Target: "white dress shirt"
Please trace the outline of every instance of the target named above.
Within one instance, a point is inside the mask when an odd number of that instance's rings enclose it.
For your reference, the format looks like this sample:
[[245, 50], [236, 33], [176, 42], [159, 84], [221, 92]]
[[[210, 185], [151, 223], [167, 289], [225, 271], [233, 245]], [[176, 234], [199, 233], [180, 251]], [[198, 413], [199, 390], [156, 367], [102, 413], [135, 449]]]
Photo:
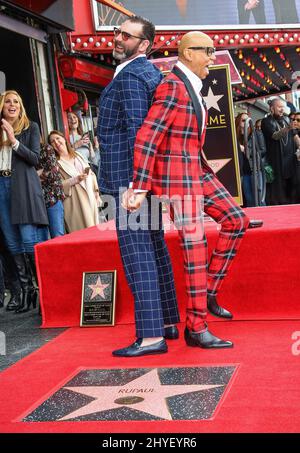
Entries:
[[[179, 60], [176, 64], [176, 65], [188, 78], [196, 94], [200, 104], [202, 112], [202, 117], [204, 120], [206, 116], [206, 112], [203, 103], [203, 99], [201, 94], [201, 90], [203, 86], [202, 80], [180, 61]], [[203, 119], [202, 124], [202, 128], [201, 132], [202, 134], [205, 126], [205, 122]]]

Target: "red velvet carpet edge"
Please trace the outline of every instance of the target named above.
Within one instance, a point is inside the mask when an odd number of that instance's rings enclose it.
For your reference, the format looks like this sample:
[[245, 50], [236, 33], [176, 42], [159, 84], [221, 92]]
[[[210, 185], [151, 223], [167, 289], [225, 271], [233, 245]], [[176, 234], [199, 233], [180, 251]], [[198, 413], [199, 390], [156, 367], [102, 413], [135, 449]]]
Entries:
[[[133, 326], [124, 325], [111, 328], [71, 328], [43, 347], [0, 374], [0, 432], [38, 432], [42, 433], [67, 432], [74, 433], [87, 432], [122, 433], [155, 432], [167, 433], [178, 432], [300, 432], [300, 391], [299, 380], [300, 356], [292, 354], [293, 333], [300, 330], [300, 323], [295, 321], [244, 322], [210, 323], [211, 331], [220, 336], [234, 341], [235, 347], [227, 350], [209, 351], [186, 347], [183, 338], [183, 325], [180, 326], [181, 336], [178, 341], [169, 341], [169, 354], [128, 359], [112, 357], [111, 350], [129, 344], [133, 336]], [[238, 365], [236, 373], [212, 420], [203, 421], [99, 422], [22, 422], [22, 417], [29, 413], [51, 395], [81, 369], [88, 368], [106, 369], [117, 368], [192, 366], [201, 366], [224, 365]], [[296, 345], [293, 350], [297, 353]]]
[[[248, 208], [247, 215], [252, 219], [263, 219], [264, 227], [247, 231], [236, 258], [220, 291], [219, 303], [235, 313], [235, 320], [300, 319], [299, 300], [300, 290], [299, 267], [300, 245], [300, 205]], [[40, 296], [42, 301], [43, 327], [79, 327], [82, 287], [82, 273], [88, 271], [117, 269], [116, 324], [126, 324], [134, 322], [132, 295], [126, 282], [117, 243], [115, 231], [101, 231], [94, 227], [40, 244], [36, 250], [39, 275]], [[177, 297], [181, 314], [181, 320], [185, 319], [186, 296], [185, 281], [183, 274], [183, 260], [176, 232], [171, 231], [166, 234], [167, 241], [173, 264]], [[217, 224], [208, 222], [207, 231], [209, 249], [210, 253], [217, 239]], [[106, 228], [103, 223], [100, 228]]]

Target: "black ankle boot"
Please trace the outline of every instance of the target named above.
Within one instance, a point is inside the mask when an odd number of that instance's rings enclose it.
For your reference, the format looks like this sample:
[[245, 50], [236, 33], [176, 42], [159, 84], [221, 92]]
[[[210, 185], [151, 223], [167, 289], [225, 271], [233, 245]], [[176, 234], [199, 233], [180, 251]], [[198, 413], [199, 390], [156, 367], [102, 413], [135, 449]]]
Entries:
[[6, 305], [6, 311], [14, 311], [18, 308], [21, 303], [21, 299], [22, 295], [20, 283], [17, 279], [12, 281], [8, 281], [7, 288], [8, 288], [10, 292], [10, 296], [7, 304]]
[[233, 317], [232, 313], [229, 312], [229, 311], [222, 307], [218, 305], [217, 301], [216, 296], [211, 295], [207, 295], [207, 307], [209, 312], [214, 316], [228, 319], [232, 319]]
[[6, 307], [6, 311], [14, 311], [19, 307], [21, 303], [21, 299], [22, 295], [21, 290], [20, 293], [16, 294], [11, 294], [7, 304]]
[[15, 313], [21, 313], [26, 312], [29, 310], [31, 303], [32, 281], [26, 258], [26, 254], [19, 254], [13, 256], [17, 269], [18, 276], [19, 278], [22, 290], [22, 296], [19, 305], [15, 308]]

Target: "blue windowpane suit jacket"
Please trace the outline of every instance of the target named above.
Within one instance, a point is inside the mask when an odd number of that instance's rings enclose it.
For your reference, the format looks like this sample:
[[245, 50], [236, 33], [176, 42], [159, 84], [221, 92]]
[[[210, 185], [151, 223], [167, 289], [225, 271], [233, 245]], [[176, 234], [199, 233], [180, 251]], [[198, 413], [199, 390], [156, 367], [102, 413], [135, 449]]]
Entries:
[[144, 57], [139, 57], [126, 65], [103, 91], [99, 103], [99, 110], [97, 131], [101, 152], [101, 164], [99, 172], [99, 187], [103, 193], [117, 194], [120, 187], [127, 188], [133, 176], [133, 157], [134, 143], [137, 132], [146, 116], [151, 104], [154, 91], [157, 86], [163, 77], [160, 71], [149, 61]]

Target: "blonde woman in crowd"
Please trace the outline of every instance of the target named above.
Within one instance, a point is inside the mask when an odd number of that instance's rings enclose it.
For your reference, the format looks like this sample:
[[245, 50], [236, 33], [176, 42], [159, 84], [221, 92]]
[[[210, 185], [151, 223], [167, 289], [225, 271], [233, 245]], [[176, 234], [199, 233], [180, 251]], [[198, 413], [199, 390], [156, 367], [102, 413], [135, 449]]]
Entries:
[[40, 149], [40, 133], [38, 125], [28, 119], [21, 97], [16, 91], [10, 90], [3, 93], [0, 97], [0, 223], [7, 247], [15, 261], [22, 290], [22, 296], [16, 309], [17, 313], [26, 311], [30, 308], [31, 304], [35, 307], [37, 299], [37, 292], [32, 282], [32, 277], [35, 273], [34, 247], [39, 241], [39, 228], [49, 224], [40, 181], [35, 168], [38, 164]]
[[57, 156], [59, 168], [62, 177], [64, 192], [66, 197], [64, 201], [64, 215], [66, 231], [69, 233], [78, 230], [97, 225], [99, 222], [98, 208], [101, 203], [98, 186], [95, 174], [91, 170], [89, 164], [75, 151], [62, 133], [58, 131], [54, 130], [49, 135], [48, 140], [49, 144], [53, 147]]

